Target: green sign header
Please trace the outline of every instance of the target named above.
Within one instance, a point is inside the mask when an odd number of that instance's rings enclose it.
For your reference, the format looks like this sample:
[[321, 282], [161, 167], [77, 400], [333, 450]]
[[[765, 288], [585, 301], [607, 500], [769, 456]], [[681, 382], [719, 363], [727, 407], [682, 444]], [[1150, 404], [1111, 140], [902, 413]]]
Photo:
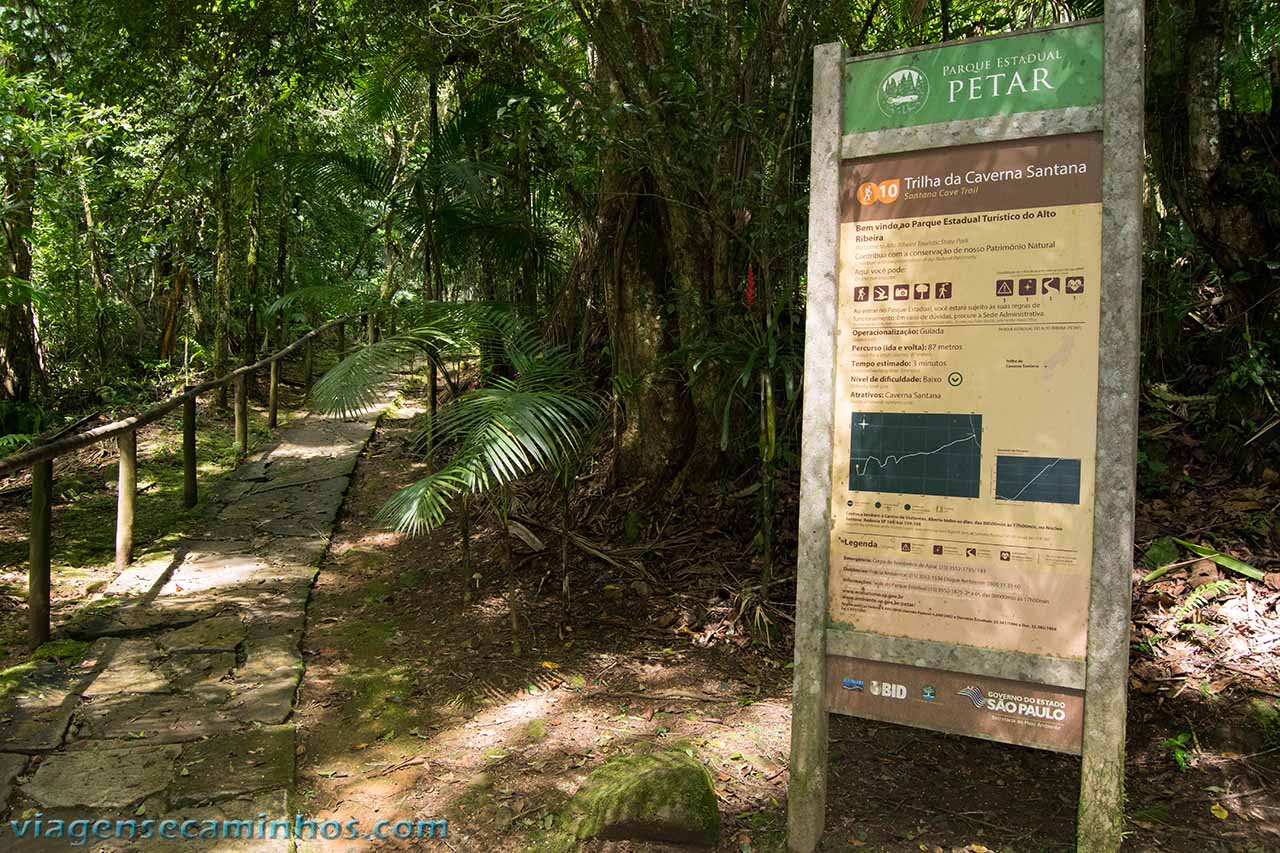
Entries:
[[902, 53], [851, 60], [845, 67], [843, 132], [847, 134], [1048, 109], [1097, 105], [1103, 100], [1103, 24], [1071, 25], [1029, 34], [989, 38]]

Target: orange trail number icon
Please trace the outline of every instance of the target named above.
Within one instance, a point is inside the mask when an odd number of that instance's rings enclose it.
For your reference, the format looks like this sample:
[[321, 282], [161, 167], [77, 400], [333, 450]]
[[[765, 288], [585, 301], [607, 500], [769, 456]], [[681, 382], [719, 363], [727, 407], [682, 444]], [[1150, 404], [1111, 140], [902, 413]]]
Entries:
[[900, 194], [900, 179], [892, 179], [877, 183], [873, 181], [868, 181], [859, 185], [857, 195], [859, 203], [865, 206], [881, 203], [890, 204], [896, 201]]

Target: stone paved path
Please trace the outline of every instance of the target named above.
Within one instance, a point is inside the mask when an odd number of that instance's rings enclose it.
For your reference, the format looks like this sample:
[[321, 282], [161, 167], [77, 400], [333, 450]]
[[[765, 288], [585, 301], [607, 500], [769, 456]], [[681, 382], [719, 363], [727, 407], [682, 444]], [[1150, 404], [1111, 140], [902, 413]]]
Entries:
[[[41, 663], [0, 713], [0, 806], [8, 808], [8, 818], [0, 828], [0, 850], [68, 850], [68, 840], [18, 841], [9, 822], [41, 814], [47, 829], [55, 819], [228, 819], [288, 818], [295, 767], [295, 737], [290, 718], [303, 667], [300, 645], [311, 588], [356, 462], [375, 427], [376, 412], [357, 419], [337, 420], [308, 415], [279, 431], [276, 444], [248, 459], [220, 487], [199, 537], [182, 541], [173, 552], [145, 556], [107, 587], [104, 607], [95, 607], [55, 633], [92, 642], [83, 667], [71, 670]], [[289, 850], [288, 841], [90, 841], [82, 850]]]

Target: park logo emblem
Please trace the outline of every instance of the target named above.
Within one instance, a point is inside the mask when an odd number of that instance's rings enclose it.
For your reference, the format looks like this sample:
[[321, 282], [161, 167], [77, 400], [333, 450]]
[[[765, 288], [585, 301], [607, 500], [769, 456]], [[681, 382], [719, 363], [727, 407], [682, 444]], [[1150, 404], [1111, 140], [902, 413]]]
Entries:
[[890, 72], [883, 80], [878, 90], [877, 101], [880, 108], [887, 116], [894, 117], [909, 116], [921, 110], [927, 101], [930, 93], [930, 86], [927, 76], [916, 67], [903, 67]]

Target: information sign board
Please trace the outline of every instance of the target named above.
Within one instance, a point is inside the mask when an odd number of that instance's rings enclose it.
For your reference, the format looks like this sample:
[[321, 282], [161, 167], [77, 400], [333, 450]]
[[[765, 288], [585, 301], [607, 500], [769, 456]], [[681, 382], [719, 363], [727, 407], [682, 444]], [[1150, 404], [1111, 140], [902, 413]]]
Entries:
[[1119, 845], [1135, 450], [1141, 158], [1141, 5], [1117, 0], [1107, 19], [851, 60], [834, 44], [816, 51], [804, 424], [789, 845], [811, 851], [820, 837], [826, 781], [826, 714], [833, 712], [1083, 755], [1079, 850], [1110, 850]]

